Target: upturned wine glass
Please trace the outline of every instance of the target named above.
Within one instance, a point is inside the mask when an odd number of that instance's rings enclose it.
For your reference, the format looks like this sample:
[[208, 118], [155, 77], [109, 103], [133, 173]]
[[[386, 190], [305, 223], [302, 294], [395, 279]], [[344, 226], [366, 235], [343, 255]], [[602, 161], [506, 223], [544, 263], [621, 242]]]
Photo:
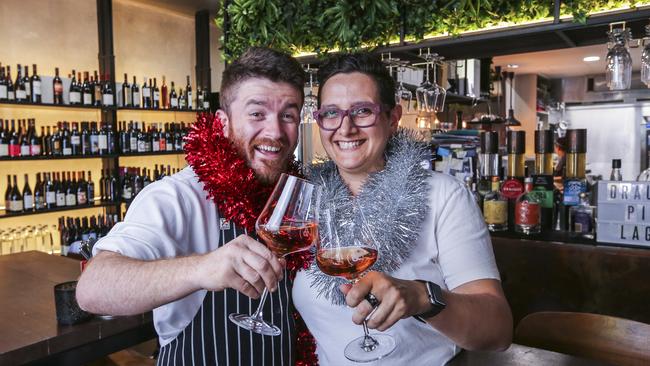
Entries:
[[[256, 232], [258, 236], [276, 256], [280, 258], [292, 253], [307, 250], [318, 240], [318, 209], [320, 202], [321, 186], [300, 178], [283, 173], [256, 222]], [[263, 308], [269, 290], [265, 288], [261, 296], [258, 308], [252, 315], [244, 314], [230, 314], [229, 319], [236, 324], [241, 327], [263, 335], [276, 336], [281, 334], [281, 329], [263, 319]]]
[[[329, 204], [327, 208], [321, 212], [321, 226], [320, 241], [318, 241], [316, 258], [318, 266], [323, 273], [332, 276], [341, 277], [353, 283], [357, 282], [365, 271], [371, 268], [376, 261], [379, 255], [376, 241], [360, 207], [355, 202], [336, 205]], [[347, 359], [356, 362], [369, 362], [378, 360], [392, 353], [396, 347], [396, 342], [392, 336], [385, 334], [370, 334], [365, 319], [363, 325], [364, 335], [353, 340], [345, 347], [344, 354]]]

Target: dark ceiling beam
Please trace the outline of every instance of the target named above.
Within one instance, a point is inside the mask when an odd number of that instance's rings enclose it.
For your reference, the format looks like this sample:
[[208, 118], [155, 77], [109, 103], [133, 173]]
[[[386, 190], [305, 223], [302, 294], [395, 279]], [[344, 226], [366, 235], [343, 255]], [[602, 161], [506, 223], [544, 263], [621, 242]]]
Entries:
[[575, 47], [577, 46], [575, 42], [562, 31], [560, 30], [556, 31], [555, 30], [555, 34], [564, 41], [565, 41], [568, 46], [571, 47]]

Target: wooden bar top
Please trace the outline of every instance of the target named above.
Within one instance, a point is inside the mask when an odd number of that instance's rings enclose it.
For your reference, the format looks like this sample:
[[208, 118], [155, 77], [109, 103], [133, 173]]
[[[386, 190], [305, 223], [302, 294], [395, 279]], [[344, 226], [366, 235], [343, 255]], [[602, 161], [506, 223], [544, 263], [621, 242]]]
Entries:
[[463, 351], [459, 354], [446, 365], [450, 366], [519, 366], [542, 365], [569, 366], [602, 366], [610, 364], [550, 351], [516, 344], [512, 344], [509, 349], [503, 352], [493, 352]]
[[48, 363], [57, 363], [62, 361], [52, 362], [57, 356], [73, 350], [79, 354], [65, 360], [89, 360], [125, 347], [125, 340], [140, 341], [153, 338], [154, 333], [151, 313], [141, 315], [108, 319], [95, 318], [80, 324], [69, 326], [58, 326], [56, 319], [53, 287], [59, 283], [76, 280], [80, 274], [79, 261], [34, 251], [0, 256], [0, 365], [16, 365], [50, 358]]

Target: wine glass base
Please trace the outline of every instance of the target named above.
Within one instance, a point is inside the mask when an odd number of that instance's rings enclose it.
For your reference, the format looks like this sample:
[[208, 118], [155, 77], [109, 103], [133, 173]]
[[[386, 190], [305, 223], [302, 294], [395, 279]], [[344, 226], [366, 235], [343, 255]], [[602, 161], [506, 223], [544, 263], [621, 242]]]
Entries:
[[396, 348], [396, 344], [394, 339], [392, 336], [381, 334], [369, 334], [376, 342], [376, 343], [372, 349], [364, 349], [364, 343], [365, 337], [363, 336], [356, 338], [347, 345], [344, 351], [344, 354], [347, 359], [354, 362], [365, 363], [379, 360], [391, 354]]
[[254, 318], [250, 315], [246, 314], [233, 314], [235, 313], [229, 315], [229, 319], [234, 323], [240, 327], [251, 331], [259, 334], [271, 336], [278, 336], [281, 334], [281, 330], [276, 326]]

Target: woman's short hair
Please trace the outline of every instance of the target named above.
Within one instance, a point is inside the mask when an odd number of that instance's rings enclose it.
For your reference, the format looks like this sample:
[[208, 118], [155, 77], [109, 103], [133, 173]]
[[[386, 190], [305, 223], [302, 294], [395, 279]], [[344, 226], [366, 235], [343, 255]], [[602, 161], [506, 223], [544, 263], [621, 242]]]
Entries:
[[[375, 83], [379, 94], [380, 102], [388, 106], [392, 109], [396, 105], [395, 96], [395, 82], [391, 75], [378, 56], [368, 53], [355, 53], [353, 54], [340, 54], [332, 56], [320, 66], [317, 75], [320, 87], [322, 88], [330, 77], [340, 73], [347, 73], [360, 72], [370, 77]], [[320, 94], [319, 92], [318, 101], [320, 106]]]
[[222, 77], [220, 93], [220, 107], [228, 113], [230, 104], [233, 100], [236, 91], [239, 84], [250, 78], [265, 78], [275, 82], [285, 82], [296, 88], [300, 92], [301, 98], [304, 98], [304, 86], [306, 79], [305, 73], [300, 64], [297, 60], [289, 55], [269, 48], [259, 47], [250, 47], [239, 57], [226, 67]]

